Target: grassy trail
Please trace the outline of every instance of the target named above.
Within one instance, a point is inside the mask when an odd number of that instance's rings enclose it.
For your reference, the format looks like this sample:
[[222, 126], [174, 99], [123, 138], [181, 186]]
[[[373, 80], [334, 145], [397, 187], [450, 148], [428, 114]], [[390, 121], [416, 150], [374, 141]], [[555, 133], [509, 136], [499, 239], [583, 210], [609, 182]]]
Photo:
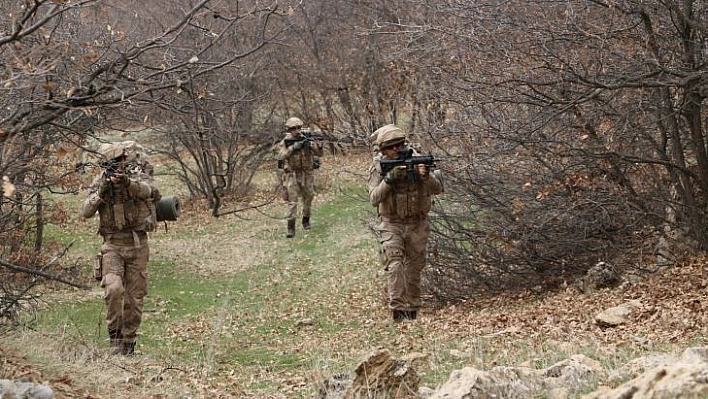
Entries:
[[[20, 352], [38, 379], [50, 382], [58, 397], [133, 398], [313, 398], [322, 379], [340, 373], [352, 375], [358, 363], [375, 348], [386, 348], [396, 357], [419, 353], [424, 357], [414, 365], [422, 379], [421, 384], [433, 389], [447, 380], [451, 371], [470, 365], [484, 370], [505, 364], [543, 368], [577, 353], [599, 360], [608, 371], [652, 350], [682, 351], [686, 346], [705, 342], [705, 322], [700, 329], [683, 329], [682, 340], [676, 340], [678, 326], [671, 320], [685, 320], [693, 315], [678, 296], [655, 294], [662, 291], [704, 294], [693, 282], [704, 262], [674, 269], [666, 280], [659, 275], [626, 291], [618, 290], [582, 295], [569, 288], [564, 292], [479, 298], [437, 310], [425, 306], [416, 322], [391, 325], [385, 303], [384, 279], [378, 259], [378, 245], [368, 226], [374, 221], [372, 207], [368, 204], [362, 177], [370, 159], [365, 155], [330, 160], [333, 166], [318, 172], [319, 193], [313, 207], [313, 229], [307, 233], [298, 228], [295, 239], [285, 239], [284, 204], [279, 202], [216, 219], [199, 203], [187, 204], [179, 221], [151, 235], [150, 285], [135, 358], [109, 356], [101, 289], [90, 278], [89, 263], [99, 244], [94, 220], [72, 220], [67, 226], [48, 228], [46, 233], [65, 244], [75, 240], [70, 256], [85, 266], [85, 283], [94, 287], [89, 291], [54, 286], [41, 300], [39, 314], [27, 314], [29, 328], [1, 338], [0, 353]], [[612, 330], [597, 329], [592, 316], [631, 297], [681, 315], [663, 323], [651, 318], [636, 320], [634, 325]], [[256, 192], [267, 192], [272, 184], [272, 173], [265, 171]], [[68, 198], [66, 208], [78, 210], [81, 198]], [[165, 180], [161, 186], [168, 195], [175, 186]], [[0, 361], [0, 375], [15, 363]], [[650, 344], [633, 344], [646, 335]]]
[[[174, 390], [178, 397], [209, 397], [212, 389], [223, 397], [312, 397], [322, 379], [335, 373], [351, 373], [361, 358], [376, 347], [387, 346], [394, 350], [426, 349], [425, 344], [417, 339], [425, 334], [422, 326], [390, 327], [384, 299], [384, 281], [378, 262], [378, 246], [368, 227], [373, 217], [373, 208], [368, 204], [363, 183], [342, 177], [348, 171], [341, 169], [319, 177], [320, 191], [313, 206], [313, 229], [306, 233], [299, 226], [295, 239], [284, 239], [283, 202], [277, 202], [266, 207], [216, 219], [197, 209], [185, 212], [177, 223], [151, 235], [150, 292], [146, 300], [138, 347], [139, 356], [129, 359], [109, 356], [100, 289], [54, 293], [36, 319], [35, 334], [13, 337], [12, 344], [20, 346], [29, 339], [51, 349], [30, 353], [34, 361], [58, 372], [69, 369], [78, 383], [99, 395], [114, 398], [129, 380], [127, 397], [156, 397]], [[98, 237], [92, 236], [95, 220], [81, 221], [74, 234], [56, 231], [67, 239], [80, 237], [82, 256], [88, 259], [98, 245]]]

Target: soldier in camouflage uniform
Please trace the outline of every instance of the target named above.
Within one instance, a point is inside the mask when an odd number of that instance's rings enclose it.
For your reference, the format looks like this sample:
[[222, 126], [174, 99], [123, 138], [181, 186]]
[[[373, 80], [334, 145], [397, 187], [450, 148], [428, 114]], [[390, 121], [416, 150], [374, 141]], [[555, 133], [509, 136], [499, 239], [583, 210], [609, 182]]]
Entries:
[[380, 234], [385, 269], [387, 273], [387, 287], [389, 303], [394, 322], [410, 319], [416, 319], [421, 303], [421, 274], [426, 262], [426, 249], [429, 231], [428, 213], [432, 205], [432, 196], [441, 193], [443, 189], [441, 181], [425, 164], [417, 165], [415, 177], [412, 181], [406, 177], [405, 167], [397, 167], [392, 169], [383, 177], [379, 160], [384, 159], [399, 159], [399, 151], [405, 148], [406, 134], [399, 128], [392, 124], [381, 127], [374, 133], [379, 152], [369, 170], [368, 189], [371, 203], [378, 208], [379, 222], [377, 229]]
[[99, 273], [95, 277], [101, 280], [107, 311], [107, 324], [111, 345], [115, 347], [114, 354], [132, 355], [135, 350], [137, 334], [142, 318], [143, 300], [148, 290], [147, 267], [149, 256], [148, 233], [156, 227], [155, 204], [161, 196], [152, 179], [152, 169], [140, 147], [133, 141], [102, 144], [98, 152], [112, 167], [107, 167], [92, 183], [82, 209], [82, 216], [87, 219], [99, 213], [99, 225], [98, 232], [103, 238], [103, 244], [101, 249]]
[[278, 143], [279, 156], [283, 163], [283, 180], [288, 204], [287, 223], [287, 232], [286, 237], [292, 238], [295, 234], [298, 198], [302, 197], [302, 225], [305, 230], [311, 229], [311, 205], [315, 194], [314, 181], [315, 157], [321, 157], [323, 153], [323, 146], [321, 141], [295, 141], [292, 145], [286, 146], [286, 140], [299, 138], [303, 122], [299, 118], [293, 117], [287, 120], [285, 125], [288, 131], [284, 139]]

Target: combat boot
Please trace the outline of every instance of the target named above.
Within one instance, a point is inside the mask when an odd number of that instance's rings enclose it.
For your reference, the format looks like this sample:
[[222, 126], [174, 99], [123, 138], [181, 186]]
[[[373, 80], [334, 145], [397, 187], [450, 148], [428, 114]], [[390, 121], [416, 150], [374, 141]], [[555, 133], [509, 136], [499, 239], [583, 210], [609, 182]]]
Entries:
[[130, 356], [134, 355], [136, 342], [123, 342], [121, 349], [121, 354], [125, 356]]
[[121, 346], [123, 341], [123, 337], [122, 333], [120, 329], [108, 329], [109, 336], [110, 340], [110, 346], [113, 347], [119, 347]]
[[295, 234], [295, 220], [288, 220], [287, 225], [288, 230], [286, 236], [288, 238], [293, 238]]
[[302, 221], [302, 223], [303, 229], [308, 230], [311, 228], [310, 221], [310, 217], [308, 216], [303, 216]]
[[392, 316], [393, 320], [395, 323], [399, 323], [403, 321], [406, 317], [406, 311], [397, 310], [393, 310], [392, 312]]

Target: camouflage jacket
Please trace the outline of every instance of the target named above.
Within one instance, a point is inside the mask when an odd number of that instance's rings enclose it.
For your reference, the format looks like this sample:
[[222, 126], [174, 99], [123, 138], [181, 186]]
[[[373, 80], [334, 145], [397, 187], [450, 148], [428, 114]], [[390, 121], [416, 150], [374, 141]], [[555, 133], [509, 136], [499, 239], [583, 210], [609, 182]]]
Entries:
[[302, 172], [300, 171], [310, 172], [315, 169], [315, 156], [319, 157], [323, 155], [323, 150], [321, 146], [317, 146], [313, 144], [304, 146], [300, 149], [295, 149], [292, 145], [288, 147], [285, 143], [286, 139], [295, 137], [289, 133], [287, 133], [284, 139], [278, 143], [278, 152], [280, 159], [284, 161], [284, 166], [283, 168], [285, 172]]
[[431, 170], [426, 178], [417, 177], [412, 181], [401, 179], [390, 184], [385, 182], [381, 172], [380, 159], [388, 159], [380, 153], [375, 157], [368, 174], [368, 188], [370, 201], [372, 205], [377, 207], [379, 216], [394, 221], [416, 220], [427, 216], [432, 206], [432, 196], [439, 194], [444, 190], [441, 183]]
[[103, 173], [95, 178], [89, 189], [89, 193], [83, 204], [81, 215], [85, 218], [90, 218], [98, 212], [99, 216], [99, 234], [104, 235], [132, 232], [145, 232], [154, 231], [156, 224], [156, 218], [155, 203], [161, 199], [160, 192], [154, 184], [152, 177], [148, 172], [149, 165], [130, 165], [125, 168], [125, 176], [130, 182], [127, 186], [120, 184], [111, 184]]

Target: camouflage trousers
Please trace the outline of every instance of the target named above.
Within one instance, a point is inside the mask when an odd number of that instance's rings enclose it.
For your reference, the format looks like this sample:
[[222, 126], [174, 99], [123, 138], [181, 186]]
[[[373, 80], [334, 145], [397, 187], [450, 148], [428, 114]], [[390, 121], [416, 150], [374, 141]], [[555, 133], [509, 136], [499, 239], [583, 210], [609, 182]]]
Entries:
[[102, 276], [101, 285], [104, 289], [104, 298], [107, 309], [107, 326], [109, 330], [121, 330], [124, 342], [136, 342], [137, 331], [141, 323], [144, 298], [147, 294], [148, 283], [147, 272], [147, 266], [149, 259], [149, 248], [147, 234], [142, 232], [136, 239], [132, 236], [121, 238], [107, 238], [102, 247]]
[[295, 220], [297, 216], [298, 199], [302, 197], [302, 217], [310, 217], [311, 213], [311, 205], [315, 194], [314, 183], [314, 175], [312, 171], [299, 171], [297, 172], [288, 172], [284, 174], [284, 184], [287, 195], [288, 206], [286, 220]]
[[380, 233], [382, 248], [383, 264], [387, 274], [387, 287], [390, 310], [417, 311], [421, 305], [421, 274], [426, 262], [426, 249], [430, 227], [426, 218], [408, 222], [392, 221], [383, 217], [377, 228]]

